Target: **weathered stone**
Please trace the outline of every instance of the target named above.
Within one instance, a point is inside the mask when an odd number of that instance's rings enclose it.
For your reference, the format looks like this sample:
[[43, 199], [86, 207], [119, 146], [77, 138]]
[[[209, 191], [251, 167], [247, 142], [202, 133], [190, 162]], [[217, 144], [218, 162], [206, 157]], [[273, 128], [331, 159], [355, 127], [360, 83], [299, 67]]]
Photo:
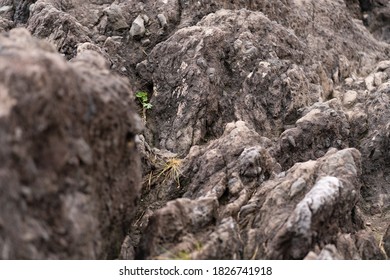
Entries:
[[358, 95], [356, 91], [348, 90], [350, 91], [345, 92], [343, 98], [343, 105], [349, 108], [349, 107], [353, 106], [356, 101]]
[[139, 15], [133, 22], [130, 29], [130, 35], [133, 37], [139, 36], [142, 37], [145, 33], [146, 30], [144, 25], [144, 21], [143, 17]]
[[[129, 87], [122, 79], [111, 74], [105, 64], [95, 64], [79, 55], [69, 64], [48, 43], [32, 38], [25, 29], [14, 29], [9, 33], [0, 36], [0, 159], [0, 259], [97, 259], [114, 258], [118, 255], [125, 232], [134, 213], [140, 187], [140, 164], [134, 145], [130, 146], [139, 130], [137, 124], [140, 120], [133, 111], [131, 102], [128, 98]], [[94, 52], [94, 60], [104, 59]]]
[[[349, 131], [349, 123], [338, 101], [334, 99], [325, 103], [316, 103], [310, 107], [306, 108], [302, 113], [302, 117], [296, 121], [295, 127], [286, 130], [280, 135], [279, 142], [280, 149], [279, 152], [279, 162], [286, 167], [290, 167], [294, 162], [305, 161], [311, 159], [315, 159], [325, 154], [330, 147], [344, 148], [348, 147]], [[291, 143], [291, 138], [294, 139], [294, 144]], [[315, 152], [309, 147], [315, 147]]]
[[[346, 207], [352, 209], [358, 199], [357, 194], [360, 188], [355, 184], [360, 172], [359, 153], [355, 150], [345, 150], [338, 152], [332, 151], [316, 162], [308, 162], [295, 165], [284, 178], [273, 181], [269, 181], [259, 190], [254, 195], [248, 203], [257, 201], [257, 210], [254, 218], [247, 214], [240, 216], [242, 220], [242, 225], [252, 225], [252, 229], [248, 228], [245, 256], [256, 254], [257, 258], [304, 258], [309, 252], [310, 248], [314, 248], [316, 238], [321, 238], [322, 234], [328, 236], [328, 240], [332, 240], [332, 234], [336, 239], [337, 233], [336, 228], [319, 226], [323, 223], [336, 224], [344, 228], [352, 226], [350, 218], [346, 217], [341, 218], [346, 220], [337, 222], [332, 217], [337, 211], [344, 212]], [[288, 190], [293, 184], [287, 182], [294, 182], [298, 177], [303, 177], [308, 185], [304, 193], [289, 199]], [[256, 249], [256, 242], [265, 242], [268, 247]], [[339, 169], [339, 163], [348, 165], [348, 171]], [[334, 208], [336, 204], [341, 206], [338, 210]], [[287, 200], [294, 205], [286, 204]], [[326, 228], [326, 232], [320, 232]], [[263, 197], [266, 193], [268, 197]]]
[[111, 27], [114, 31], [119, 31], [124, 30], [129, 28], [129, 26], [126, 21], [122, 13], [121, 7], [119, 5], [113, 4], [108, 8], [104, 10], [104, 12], [107, 16], [108, 22]]
[[91, 41], [89, 29], [80, 24], [76, 18], [69, 14], [60, 10], [48, 3], [39, 1], [33, 5], [33, 7], [30, 12], [30, 16], [28, 20], [28, 29], [34, 36], [48, 40], [56, 46], [58, 51], [64, 54], [69, 58], [75, 57], [76, 53], [77, 44]]
[[389, 24], [388, 20], [390, 17], [390, 3], [385, 0], [373, 0], [371, 1], [365, 0], [360, 1], [362, 9], [365, 13], [366, 18], [365, 23], [375, 37], [388, 43], [390, 40]]
[[[40, 0], [34, 1], [0, 0], [0, 32], [12, 31], [1, 39], [1, 57], [6, 57], [13, 50], [16, 58], [26, 63], [0, 64], [7, 71], [24, 76], [15, 80], [16, 90], [8, 81], [0, 85], [0, 127], [9, 129], [0, 133], [0, 167], [0, 185], [16, 187], [0, 190], [0, 253], [3, 258], [68, 258], [179, 259], [385, 259], [390, 199], [388, 188], [390, 180], [390, 117], [389, 16], [389, 0], [304, 1], [224, 0], [219, 1], [175, 0], [114, 1], [110, 0], [80, 1]], [[141, 155], [144, 182], [137, 209], [132, 203], [138, 192], [134, 189], [139, 173], [133, 172], [133, 153], [136, 148]], [[146, 122], [134, 116], [130, 99], [135, 99]], [[25, 26], [42, 41], [36, 40], [14, 26]], [[133, 93], [146, 92], [149, 100], [140, 100]], [[19, 243], [26, 249], [22, 252], [9, 245]], [[4, 237], [4, 224], [12, 235], [14, 239]], [[24, 125], [17, 121], [24, 116], [31, 121]], [[14, 218], [12, 225], [2, 214]], [[19, 218], [27, 210], [24, 224]], [[94, 122], [88, 122], [97, 115], [101, 117]], [[119, 244], [124, 241], [118, 257]]]
[[157, 16], [161, 26], [163, 28], [167, 27], [167, 20], [164, 14], [158, 14]]

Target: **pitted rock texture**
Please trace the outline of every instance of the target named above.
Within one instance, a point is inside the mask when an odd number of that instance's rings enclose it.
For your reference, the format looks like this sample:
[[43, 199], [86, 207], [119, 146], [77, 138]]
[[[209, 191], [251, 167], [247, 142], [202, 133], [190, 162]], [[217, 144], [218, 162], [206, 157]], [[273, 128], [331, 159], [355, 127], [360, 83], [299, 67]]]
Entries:
[[[228, 124], [223, 135], [220, 139], [213, 141], [205, 147], [194, 146], [182, 163], [182, 173], [179, 178], [184, 183], [179, 187], [183, 197], [170, 202], [166, 206], [156, 212], [151, 218], [146, 215], [141, 223], [145, 224], [149, 218], [149, 224], [142, 235], [141, 246], [138, 252], [138, 257], [159, 257], [163, 258], [172, 257], [184, 250], [195, 249], [192, 257], [199, 258], [227, 259], [232, 258], [236, 259], [241, 257], [239, 253], [242, 248], [237, 221], [231, 217], [237, 217], [241, 208], [247, 204], [252, 194], [260, 185], [280, 171], [280, 167], [267, 151], [270, 144], [270, 140], [259, 135], [254, 131], [249, 129], [243, 121]], [[169, 193], [177, 187], [174, 182], [167, 182], [165, 190], [159, 190], [160, 193]], [[160, 247], [161, 240], [165, 240], [165, 245], [168, 241], [171, 246]], [[207, 233], [211, 228], [216, 228], [211, 238]], [[167, 200], [166, 195], [160, 195], [160, 199]], [[186, 210], [186, 214], [179, 213]], [[180, 220], [183, 215], [185, 220]], [[202, 248], [208, 248], [206, 252]], [[197, 244], [201, 247], [196, 249]]]
[[[152, 124], [159, 128], [154, 137], [154, 141], [162, 148], [185, 154], [192, 145], [204, 142], [206, 138], [214, 138], [220, 136], [225, 124], [235, 119], [241, 119], [249, 122], [265, 135], [278, 132], [278, 127], [283, 120], [294, 114], [296, 109], [314, 102], [304, 97], [309, 87], [307, 79], [299, 67], [284, 60], [302, 61], [302, 53], [293, 50], [302, 48], [298, 39], [271, 21], [261, 13], [243, 10], [237, 11], [221, 10], [206, 17], [195, 26], [181, 29], [166, 41], [156, 46], [149, 57], [145, 71], [151, 72], [154, 89], [152, 101], [155, 105], [152, 114], [161, 116]], [[182, 53], [183, 57], [177, 60], [178, 53]], [[281, 60], [272, 59], [272, 53], [277, 57]], [[284, 86], [288, 79], [292, 83]], [[280, 94], [286, 97], [276, 98]], [[229, 25], [225, 23], [233, 19]], [[291, 101], [284, 104], [287, 99]], [[142, 64], [138, 67], [142, 70]], [[162, 58], [161, 53], [165, 54]]]
[[[157, 45], [152, 51], [147, 59], [137, 64], [138, 73], [153, 86], [152, 102], [156, 105], [151, 113], [153, 121], [149, 124], [153, 132], [153, 138], [148, 139], [160, 148], [183, 154], [187, 153], [192, 145], [201, 144], [222, 134], [223, 128], [229, 121], [244, 120], [266, 137], [274, 137], [283, 132], [285, 125], [292, 125], [300, 116], [299, 109], [310, 106], [318, 101], [326, 101], [333, 98], [334, 87], [350, 75], [352, 66], [361, 63], [361, 59], [371, 59], [372, 53], [364, 54], [364, 45], [368, 49], [387, 50], [382, 44], [365, 40], [358, 45], [352, 41], [362, 36], [357, 26], [348, 34], [353, 34], [356, 38], [346, 41], [344, 46], [339, 46], [339, 42], [331, 43], [335, 36], [345, 36], [337, 33], [320, 37], [316, 32], [329, 34], [329, 29], [350, 28], [356, 23], [348, 19], [347, 14], [341, 12], [339, 26], [335, 27], [326, 23], [322, 26], [314, 27], [314, 34], [297, 36], [298, 32], [271, 20], [260, 11], [242, 10], [220, 10], [206, 16], [194, 26], [181, 28], [167, 40]], [[323, 46], [325, 38], [332, 44], [332, 49], [326, 52]], [[306, 11], [309, 7], [303, 6], [302, 10]], [[320, 53], [325, 59], [317, 58]]]
[[140, 131], [140, 120], [133, 109], [128, 93], [129, 89], [126, 81], [109, 73], [102, 57], [98, 53], [86, 50], [79, 53], [71, 63], [66, 62], [49, 43], [32, 38], [26, 29], [14, 29], [0, 37], [0, 144], [0, 250], [2, 259], [77, 259], [114, 258], [117, 254], [134, 211], [140, 188], [140, 164], [134, 143], [134, 135]]
[[[2, 258], [110, 258], [135, 259], [389, 259], [390, 184], [390, 125], [389, 96], [390, 88], [389, 1], [381, 0], [223, 0], [219, 1], [179, 0], [48, 0], [26, 1], [0, 0], [0, 32], [10, 32], [2, 35], [0, 53], [4, 81], [0, 88], [1, 151], [1, 202], [20, 204], [19, 211], [3, 210], [19, 222], [12, 224], [0, 214], [0, 239]], [[21, 61], [8, 68], [10, 51]], [[28, 209], [33, 209], [25, 222], [19, 219]], [[147, 101], [135, 97], [139, 92], [147, 93]], [[20, 240], [26, 245], [23, 250], [12, 245]], [[28, 35], [15, 27], [25, 27], [33, 36]], [[133, 100], [140, 117], [134, 115]], [[45, 211], [60, 208], [60, 212]], [[142, 189], [138, 184], [142, 175]]]
[[[345, 232], [355, 233], [361, 228], [355, 224], [354, 210], [358, 197], [360, 186], [358, 178], [360, 171], [360, 155], [357, 150], [352, 149], [340, 150], [342, 151], [331, 150], [322, 158], [316, 161], [310, 161], [296, 164], [286, 172], [285, 176], [274, 181], [269, 181], [254, 195], [248, 204], [253, 207], [246, 209], [240, 216], [247, 230], [247, 247], [244, 252], [244, 257], [279, 259], [297, 259], [304, 258], [310, 251], [315, 249], [317, 240], [326, 244], [335, 244], [338, 234]], [[258, 246], [258, 244], [267, 244], [267, 246]]]
[[[292, 1], [286, 4], [276, 1], [268, 6], [256, 1], [248, 10], [225, 10], [217, 8], [194, 25], [186, 23], [168, 39], [155, 47], [147, 58], [135, 67], [142, 77], [153, 86], [151, 103], [155, 106], [149, 113], [148, 132], [143, 140], [159, 149], [142, 150], [142, 154], [157, 157], [166, 150], [177, 153], [171, 157], [183, 157], [182, 168], [177, 180], [157, 181], [149, 180], [143, 197], [153, 203], [153, 195], [158, 197], [151, 210], [141, 212], [134, 229], [129, 236], [136, 248], [134, 256], [140, 258], [223, 258], [231, 240], [239, 240], [227, 258], [248, 259], [382, 259], [387, 257], [380, 242], [385, 231], [389, 208], [386, 153], [387, 97], [380, 94], [387, 89], [387, 71], [388, 45], [373, 38], [359, 20], [362, 11], [345, 9], [355, 3], [315, 1]], [[196, 213], [197, 206], [206, 211], [203, 229], [194, 230], [194, 225], [187, 221], [172, 225], [168, 217], [185, 216], [192, 221], [191, 214], [179, 214], [184, 204], [186, 213]], [[258, 140], [246, 146], [251, 137], [244, 131], [239, 139], [241, 150], [233, 157], [235, 138], [230, 139], [225, 136], [234, 123], [258, 135]], [[207, 231], [213, 231], [213, 236], [224, 244], [217, 248], [223, 253], [217, 254], [214, 241], [205, 237]], [[153, 177], [155, 165], [151, 160], [146, 165], [145, 181]], [[297, 16], [282, 10], [288, 6], [299, 7], [301, 14]], [[207, 208], [199, 206], [211, 192], [214, 198]], [[220, 237], [219, 225], [228, 223], [232, 226]], [[265, 157], [262, 151], [266, 151], [273, 168], [262, 166]], [[249, 167], [247, 171], [231, 170], [237, 163]], [[196, 164], [188, 168], [189, 161]], [[278, 18], [278, 12], [286, 16]]]
[[295, 127], [286, 130], [280, 135], [279, 146], [280, 144], [279, 156], [281, 164], [285, 167], [289, 167], [296, 162], [306, 161], [310, 159], [315, 159], [323, 156], [330, 147], [335, 147], [339, 149], [345, 148], [349, 146], [350, 127], [347, 117], [343, 111], [340, 103], [335, 99], [325, 102], [318, 102], [307, 108], [301, 113], [302, 117], [296, 121]]

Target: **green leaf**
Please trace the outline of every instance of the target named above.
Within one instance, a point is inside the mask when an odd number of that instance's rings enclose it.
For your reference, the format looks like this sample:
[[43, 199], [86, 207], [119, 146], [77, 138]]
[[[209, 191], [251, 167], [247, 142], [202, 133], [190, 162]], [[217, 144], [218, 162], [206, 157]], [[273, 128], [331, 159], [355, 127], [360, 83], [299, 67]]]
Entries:
[[143, 91], [138, 91], [140, 92], [136, 92], [136, 94], [135, 94], [141, 104], [143, 108], [147, 110], [152, 108], [152, 104], [148, 103], [148, 93]]
[[143, 103], [143, 107], [147, 109], [151, 109], [152, 108], [152, 104], [148, 103], [145, 103], [144, 105]]
[[147, 97], [147, 93], [145, 92], [139, 91], [141, 92], [138, 92], [136, 93], [136, 97], [140, 98], [144, 98]]
[[137, 92], [136, 95], [137, 99], [138, 97], [142, 103], [146, 103], [148, 100], [148, 96], [147, 92], [144, 92], [140, 91], [142, 92]]

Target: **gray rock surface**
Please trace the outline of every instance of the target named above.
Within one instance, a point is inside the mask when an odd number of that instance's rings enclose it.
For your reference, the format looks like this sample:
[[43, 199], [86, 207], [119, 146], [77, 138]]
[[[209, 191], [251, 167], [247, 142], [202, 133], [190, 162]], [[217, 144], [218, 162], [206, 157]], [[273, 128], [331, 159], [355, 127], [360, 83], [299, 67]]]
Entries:
[[[389, 1], [383, 0], [374, 0], [363, 9], [363, 17], [364, 21], [370, 30], [378, 39], [383, 41], [390, 42], [390, 29], [388, 23], [389, 18], [390, 20], [390, 5]], [[365, 1], [368, 2], [370, 1]]]
[[89, 50], [81, 51], [72, 62], [66, 62], [49, 43], [31, 37], [26, 29], [14, 29], [0, 36], [0, 190], [0, 259], [96, 259], [113, 258], [117, 256], [126, 231], [134, 214], [140, 188], [140, 164], [134, 143], [134, 135], [140, 132], [140, 119], [136, 114], [128, 95], [129, 88], [126, 81], [110, 73], [104, 62], [104, 58], [97, 53]]
[[[1, 37], [1, 67], [20, 77], [14, 87], [4, 75], [0, 89], [0, 151], [1, 211], [0, 218], [0, 252], [4, 258], [224, 259], [389, 259], [390, 179], [390, 99], [390, 48], [389, 1], [380, 0], [290, 1], [240, 0], [203, 1], [149, 0], [50, 0], [22, 1], [0, 0], [0, 32], [11, 31]], [[10, 68], [9, 51], [22, 62], [14, 63]], [[91, 124], [85, 120], [95, 113], [101, 118]], [[144, 123], [134, 115], [133, 100]], [[27, 137], [23, 117], [32, 127]], [[23, 250], [11, 245], [20, 240], [24, 242]], [[138, 168], [136, 150], [141, 157], [142, 172]], [[20, 219], [28, 209], [31, 214], [24, 222]], [[24, 27], [32, 33], [33, 39], [24, 31], [14, 27]], [[58, 99], [73, 106], [62, 107]], [[143, 91], [146, 99], [134, 96]], [[97, 235], [86, 233], [88, 226]], [[142, 189], [137, 183], [142, 175]], [[39, 61], [34, 69], [32, 61]], [[49, 212], [58, 207], [60, 212]]]
[[136, 37], [137, 36], [142, 37], [145, 33], [144, 19], [139, 15], [133, 22], [131, 26], [130, 33], [130, 34], [132, 37]]

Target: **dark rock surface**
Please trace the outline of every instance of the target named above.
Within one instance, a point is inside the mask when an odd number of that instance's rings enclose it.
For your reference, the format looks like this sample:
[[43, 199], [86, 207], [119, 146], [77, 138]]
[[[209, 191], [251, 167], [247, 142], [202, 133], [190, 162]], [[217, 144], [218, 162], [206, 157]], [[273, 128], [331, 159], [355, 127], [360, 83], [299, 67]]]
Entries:
[[390, 28], [389, 24], [390, 18], [390, 2], [386, 0], [374, 0], [370, 2], [372, 3], [368, 3], [364, 6], [362, 6], [363, 16], [364, 21], [376, 38], [383, 41], [390, 42]]
[[[390, 24], [390, 2], [386, 0], [300, 0], [276, 1], [120, 0], [50, 0], [22, 1], [0, 0], [0, 32], [7, 32], [0, 36], [0, 184], [0, 258], [113, 258], [136, 259], [389, 259], [390, 181]], [[133, 100], [139, 105], [138, 111], [144, 122], [134, 114]], [[136, 98], [136, 92], [146, 92], [147, 100]]]

